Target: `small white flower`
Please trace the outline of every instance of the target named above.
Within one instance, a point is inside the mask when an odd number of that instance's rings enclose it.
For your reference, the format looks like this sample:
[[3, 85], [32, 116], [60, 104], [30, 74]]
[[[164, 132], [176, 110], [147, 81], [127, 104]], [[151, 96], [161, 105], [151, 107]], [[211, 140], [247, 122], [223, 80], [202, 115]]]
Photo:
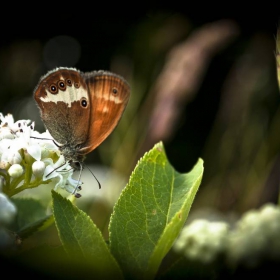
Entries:
[[0, 140], [5, 139], [14, 139], [15, 137], [14, 133], [13, 133], [9, 127], [0, 127]]
[[55, 190], [59, 187], [61, 188], [65, 188], [69, 193], [73, 193], [77, 189], [75, 188], [81, 184], [82, 183], [78, 181], [72, 178], [71, 179], [73, 172], [73, 168], [67, 163], [65, 161], [64, 157], [61, 155], [57, 162], [53, 164], [53, 163], [48, 165], [45, 170], [43, 178], [44, 181], [55, 178], [57, 182], [54, 188]]
[[0, 157], [1, 161], [6, 161], [8, 162], [9, 149], [13, 142], [11, 139], [3, 139], [1, 140], [0, 141]]
[[8, 198], [5, 194], [1, 193], [0, 194], [0, 225], [4, 224], [8, 224], [13, 221], [14, 218], [16, 214], [17, 210], [15, 206]]
[[14, 133], [18, 132], [22, 133], [24, 131], [24, 127], [31, 127], [29, 128], [34, 129], [34, 122], [32, 126], [31, 124], [30, 126], [31, 120], [20, 120], [16, 122], [12, 124], [12, 122], [9, 126]]
[[0, 115], [1, 127], [8, 127], [6, 126], [10, 127], [14, 125], [14, 120], [12, 114], [7, 114], [5, 117], [1, 112]]
[[13, 178], [17, 178], [21, 176], [22, 175], [24, 171], [22, 166], [18, 164], [15, 164], [11, 166], [8, 171], [9, 175]]
[[63, 188], [65, 188], [67, 192], [72, 193], [72, 194], [79, 191], [80, 189], [81, 182], [79, 182], [79, 181], [69, 177], [66, 180], [66, 182]]
[[22, 158], [19, 152], [18, 151], [14, 151], [12, 154], [12, 152], [8, 154], [8, 156], [7, 160], [11, 165], [16, 164], [20, 164], [22, 160]]

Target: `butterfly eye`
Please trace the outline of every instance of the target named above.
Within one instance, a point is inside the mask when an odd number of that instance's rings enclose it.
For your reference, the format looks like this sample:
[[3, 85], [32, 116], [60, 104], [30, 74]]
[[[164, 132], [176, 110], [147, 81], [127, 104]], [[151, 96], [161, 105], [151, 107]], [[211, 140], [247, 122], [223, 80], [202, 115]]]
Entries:
[[83, 108], [87, 108], [88, 107], [88, 103], [87, 99], [83, 98], [82, 98], [80, 102], [80, 103]]
[[53, 84], [54, 85], [51, 85], [49, 89], [52, 94], [57, 94], [58, 92], [58, 87], [57, 86]]
[[115, 96], [118, 92], [118, 89], [117, 88], [113, 88], [112, 91], [112, 92]]
[[65, 82], [63, 81], [59, 81], [58, 84], [59, 89], [64, 91], [66, 88]]
[[72, 86], [72, 81], [69, 79], [67, 79], [66, 82], [68, 86]]

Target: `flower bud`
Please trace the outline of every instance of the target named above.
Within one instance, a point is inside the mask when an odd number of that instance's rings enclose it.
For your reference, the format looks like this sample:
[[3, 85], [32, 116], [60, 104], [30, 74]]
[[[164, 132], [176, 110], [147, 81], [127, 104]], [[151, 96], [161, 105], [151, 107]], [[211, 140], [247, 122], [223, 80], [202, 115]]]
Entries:
[[10, 167], [10, 163], [9, 162], [5, 160], [1, 160], [0, 163], [0, 169], [5, 169], [6, 170]]
[[33, 173], [36, 178], [41, 178], [43, 175], [45, 170], [45, 166], [44, 162], [40, 161], [35, 161], [32, 165], [32, 169]]
[[19, 152], [17, 151], [13, 153], [10, 153], [8, 157], [8, 162], [12, 165], [16, 164], [20, 164], [22, 160], [22, 158]]
[[22, 175], [24, 171], [22, 166], [18, 164], [13, 164], [9, 169], [8, 171], [9, 175], [13, 178], [17, 178], [21, 176]]

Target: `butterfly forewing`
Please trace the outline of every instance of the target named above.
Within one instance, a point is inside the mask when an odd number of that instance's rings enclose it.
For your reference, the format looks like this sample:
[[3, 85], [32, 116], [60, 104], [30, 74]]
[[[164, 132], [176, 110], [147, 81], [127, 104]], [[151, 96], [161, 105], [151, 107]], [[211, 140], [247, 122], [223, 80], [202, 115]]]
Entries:
[[34, 97], [40, 109], [41, 117], [46, 127], [54, 139], [59, 143], [63, 145], [67, 144], [74, 145], [84, 144], [86, 141], [90, 123], [86, 121], [90, 118], [90, 111], [88, 107], [83, 107], [80, 100], [87, 99], [89, 105], [89, 100], [87, 86], [80, 73], [80, 72], [74, 69], [59, 68], [49, 72], [44, 76], [41, 79], [37, 87], [35, 88]]

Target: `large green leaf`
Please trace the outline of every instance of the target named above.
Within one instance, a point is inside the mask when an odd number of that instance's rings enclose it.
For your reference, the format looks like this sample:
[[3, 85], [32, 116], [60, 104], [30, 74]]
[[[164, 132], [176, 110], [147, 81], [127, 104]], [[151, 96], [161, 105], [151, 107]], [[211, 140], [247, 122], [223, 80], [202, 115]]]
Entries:
[[189, 173], [183, 174], [177, 173], [167, 160], [162, 143], [160, 142], [149, 152], [145, 154], [138, 164], [131, 176], [129, 183], [123, 191], [118, 202], [115, 206], [111, 219], [109, 228], [110, 234], [110, 245], [111, 251], [121, 266], [126, 277], [136, 279], [152, 279], [154, 278], [162, 260], [169, 250], [184, 224], [201, 181], [203, 173], [203, 162], [200, 158], [197, 163]]
[[54, 218], [53, 220], [53, 215], [49, 215], [33, 223], [26, 225], [28, 226], [22, 227], [18, 232], [17, 230], [17, 234], [21, 239], [25, 239], [30, 236], [34, 233], [40, 231], [42, 231], [49, 227], [49, 226], [53, 224]]
[[71, 264], [75, 263], [77, 269], [88, 271], [88, 276], [92, 275], [92, 279], [123, 279], [122, 273], [116, 261], [110, 252], [108, 246], [104, 240], [100, 231], [92, 221], [88, 215], [79, 209], [68, 200], [52, 190], [53, 202], [53, 209], [55, 221], [61, 241], [65, 250], [68, 254], [71, 260]]
[[13, 229], [21, 239], [25, 239], [35, 233], [35, 232], [43, 230], [50, 226], [53, 222], [53, 218], [52, 215], [46, 215], [46, 209], [41, 202], [33, 198], [11, 198], [12, 202], [16, 205], [17, 210], [17, 214], [16, 219], [14, 223]]
[[32, 224], [46, 217], [46, 207], [44, 207], [42, 203], [38, 200], [33, 198], [16, 198], [14, 197], [10, 200], [16, 205], [17, 211], [16, 223], [19, 230], [24, 227], [25, 227], [30, 224]]

